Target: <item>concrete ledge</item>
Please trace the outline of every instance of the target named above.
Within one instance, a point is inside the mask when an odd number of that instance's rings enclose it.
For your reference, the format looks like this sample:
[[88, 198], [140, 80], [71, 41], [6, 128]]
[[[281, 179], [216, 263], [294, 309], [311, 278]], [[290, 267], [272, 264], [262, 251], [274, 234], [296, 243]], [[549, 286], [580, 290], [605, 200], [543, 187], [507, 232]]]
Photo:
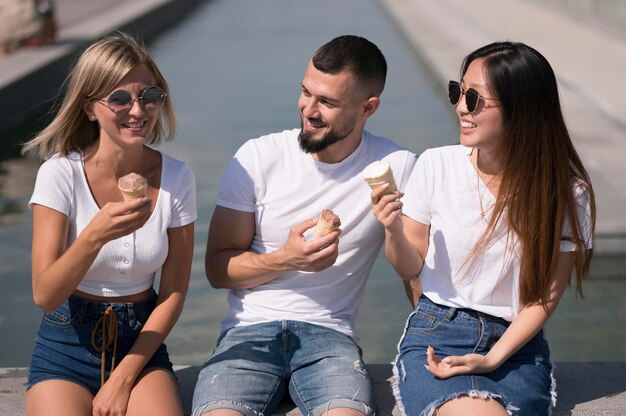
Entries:
[[[583, 416], [600, 415], [609, 416], [626, 415], [626, 362], [593, 362], [587, 363], [565, 362], [558, 363], [556, 372], [558, 400], [555, 416]], [[24, 385], [27, 375], [27, 368], [2, 368], [0, 372], [0, 415], [24, 416]], [[389, 380], [393, 374], [389, 364], [373, 364], [367, 366], [374, 383], [380, 416], [401, 416], [393, 398]], [[193, 392], [200, 366], [178, 366], [175, 368], [181, 389], [185, 414], [190, 414]], [[285, 399], [274, 416], [301, 416], [301, 414], [291, 401]]]
[[208, 0], [139, 0], [131, 2], [125, 2], [123, 7], [111, 7], [93, 14], [91, 9], [98, 5], [93, 2], [87, 2], [79, 7], [85, 8], [86, 19], [68, 28], [61, 28], [61, 35], [54, 45], [30, 49], [26, 48], [8, 56], [0, 62], [0, 107], [3, 111], [0, 115], [0, 130], [8, 129], [24, 121], [28, 116], [47, 111], [53, 98], [56, 97], [72, 63], [87, 46], [100, 37], [113, 30], [119, 29], [137, 35], [146, 41], [156, 36], [166, 28], [178, 22], [195, 7]]

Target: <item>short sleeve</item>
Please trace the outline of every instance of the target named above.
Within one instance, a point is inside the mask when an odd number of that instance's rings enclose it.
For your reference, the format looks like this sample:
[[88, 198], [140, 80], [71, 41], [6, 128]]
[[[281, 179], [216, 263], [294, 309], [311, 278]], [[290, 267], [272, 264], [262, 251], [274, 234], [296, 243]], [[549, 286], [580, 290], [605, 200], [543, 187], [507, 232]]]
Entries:
[[419, 156], [410, 176], [408, 182], [404, 191], [405, 195], [403, 199], [404, 205], [403, 214], [414, 220], [426, 225], [430, 224], [431, 213], [430, 200], [429, 198], [430, 192], [428, 184], [429, 182], [428, 178], [432, 177], [432, 169], [429, 157], [428, 150]]
[[[591, 249], [593, 246], [593, 232], [591, 212], [591, 205], [588, 189], [580, 184], [576, 184], [574, 190], [574, 194], [577, 206], [576, 210], [577, 214], [577, 219], [580, 226], [581, 236], [587, 249]], [[560, 251], [563, 252], [577, 251], [578, 249], [577, 245], [572, 240], [572, 233], [570, 221], [566, 217], [563, 227], [560, 245]]]
[[191, 223], [195, 221], [197, 217], [196, 198], [196, 184], [194, 175], [188, 165], [184, 163], [179, 175], [179, 186], [172, 202], [172, 211], [170, 225], [171, 228], [183, 226]]
[[255, 147], [253, 141], [248, 141], [241, 147], [230, 162], [222, 178], [218, 198], [217, 205], [227, 208], [245, 212], [254, 212], [256, 207], [256, 197], [254, 175]]
[[47, 161], [42, 164], [38, 171], [34, 189], [30, 200], [28, 204], [29, 209], [32, 210], [32, 206], [36, 204], [48, 207], [57, 211], [69, 217], [71, 212], [71, 208], [73, 184], [73, 178], [71, 166], [64, 156], [55, 155]]

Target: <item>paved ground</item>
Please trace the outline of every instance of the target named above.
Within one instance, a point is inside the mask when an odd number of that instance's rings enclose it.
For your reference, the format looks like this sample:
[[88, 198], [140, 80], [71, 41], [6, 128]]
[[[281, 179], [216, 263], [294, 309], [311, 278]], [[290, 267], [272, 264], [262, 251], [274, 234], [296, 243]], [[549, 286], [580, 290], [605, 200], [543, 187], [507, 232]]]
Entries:
[[573, 140], [592, 178], [597, 200], [598, 212], [596, 249], [603, 252], [626, 253], [626, 116], [626, 88], [621, 85], [626, 64], [626, 27], [596, 18], [575, 13], [571, 9], [555, 6], [555, 2], [519, 0], [458, 0], [432, 1], [408, 0], [379, 0], [419, 55], [431, 69], [437, 81], [444, 85], [449, 79], [458, 79], [460, 63], [467, 54], [479, 47], [497, 40], [521, 41], [540, 51], [551, 63], [558, 79], [565, 116]]

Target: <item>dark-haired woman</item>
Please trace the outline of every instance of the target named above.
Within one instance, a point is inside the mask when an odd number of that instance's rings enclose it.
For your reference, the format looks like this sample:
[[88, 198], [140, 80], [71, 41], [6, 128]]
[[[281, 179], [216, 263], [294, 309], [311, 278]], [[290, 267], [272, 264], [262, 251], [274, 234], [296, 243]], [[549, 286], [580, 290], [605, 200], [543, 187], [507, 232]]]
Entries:
[[542, 328], [557, 306], [575, 268], [576, 289], [581, 292], [591, 257], [595, 215], [594, 196], [590, 180], [575, 150], [562, 117], [555, 75], [546, 59], [534, 49], [521, 43], [499, 42], [482, 47], [464, 58], [460, 82], [449, 82], [450, 102], [455, 106], [460, 126], [460, 144], [428, 150], [420, 156], [401, 202], [399, 193], [384, 195], [383, 187], [372, 192], [373, 212], [386, 229], [386, 255], [403, 281], [418, 281], [423, 292], [407, 321], [395, 365], [396, 382], [394, 390], [401, 408], [406, 415], [548, 415], [556, 400], [553, 366]]

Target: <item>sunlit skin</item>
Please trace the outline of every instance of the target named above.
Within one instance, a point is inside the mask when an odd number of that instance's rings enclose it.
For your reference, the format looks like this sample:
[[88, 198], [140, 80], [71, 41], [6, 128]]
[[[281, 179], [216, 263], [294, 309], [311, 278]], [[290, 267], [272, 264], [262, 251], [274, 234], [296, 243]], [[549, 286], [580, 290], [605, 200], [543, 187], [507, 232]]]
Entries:
[[366, 88], [358, 88], [357, 82], [351, 72], [345, 70], [336, 74], [327, 74], [318, 70], [310, 60], [302, 82], [302, 88], [298, 103], [298, 108], [301, 115], [303, 132], [311, 137], [311, 140], [322, 140], [326, 135], [333, 134], [341, 136], [346, 135], [343, 139], [312, 155], [316, 159], [326, 163], [337, 163], [344, 159], [358, 147], [367, 118], [374, 114], [380, 102], [379, 97], [370, 97]]
[[479, 168], [481, 172], [491, 176], [498, 173], [501, 167], [498, 158], [498, 150], [502, 141], [505, 130], [501, 108], [498, 101], [491, 98], [497, 98], [496, 94], [490, 90], [484, 68], [484, 59], [480, 58], [472, 61], [461, 81], [461, 87], [465, 89], [472, 88], [478, 92], [482, 97], [493, 97], [479, 100], [475, 112], [471, 113], [467, 110], [464, 94], [455, 107], [460, 126], [460, 135], [459, 139], [461, 144], [476, 149], [472, 153], [474, 163], [476, 166], [476, 156], [480, 154]]
[[[83, 106], [86, 113], [93, 121], [97, 121], [100, 129], [100, 146], [110, 144], [125, 150], [129, 150], [138, 144], [143, 144], [156, 125], [159, 113], [158, 109], [150, 110], [145, 109], [138, 101], [134, 101], [131, 109], [127, 113], [116, 114], [108, 108], [105, 102], [108, 96], [98, 100], [86, 101]], [[147, 88], [155, 85], [154, 77], [145, 65], [138, 65], [128, 73], [111, 93], [118, 90], [124, 90], [130, 93], [131, 97], [136, 98]]]

